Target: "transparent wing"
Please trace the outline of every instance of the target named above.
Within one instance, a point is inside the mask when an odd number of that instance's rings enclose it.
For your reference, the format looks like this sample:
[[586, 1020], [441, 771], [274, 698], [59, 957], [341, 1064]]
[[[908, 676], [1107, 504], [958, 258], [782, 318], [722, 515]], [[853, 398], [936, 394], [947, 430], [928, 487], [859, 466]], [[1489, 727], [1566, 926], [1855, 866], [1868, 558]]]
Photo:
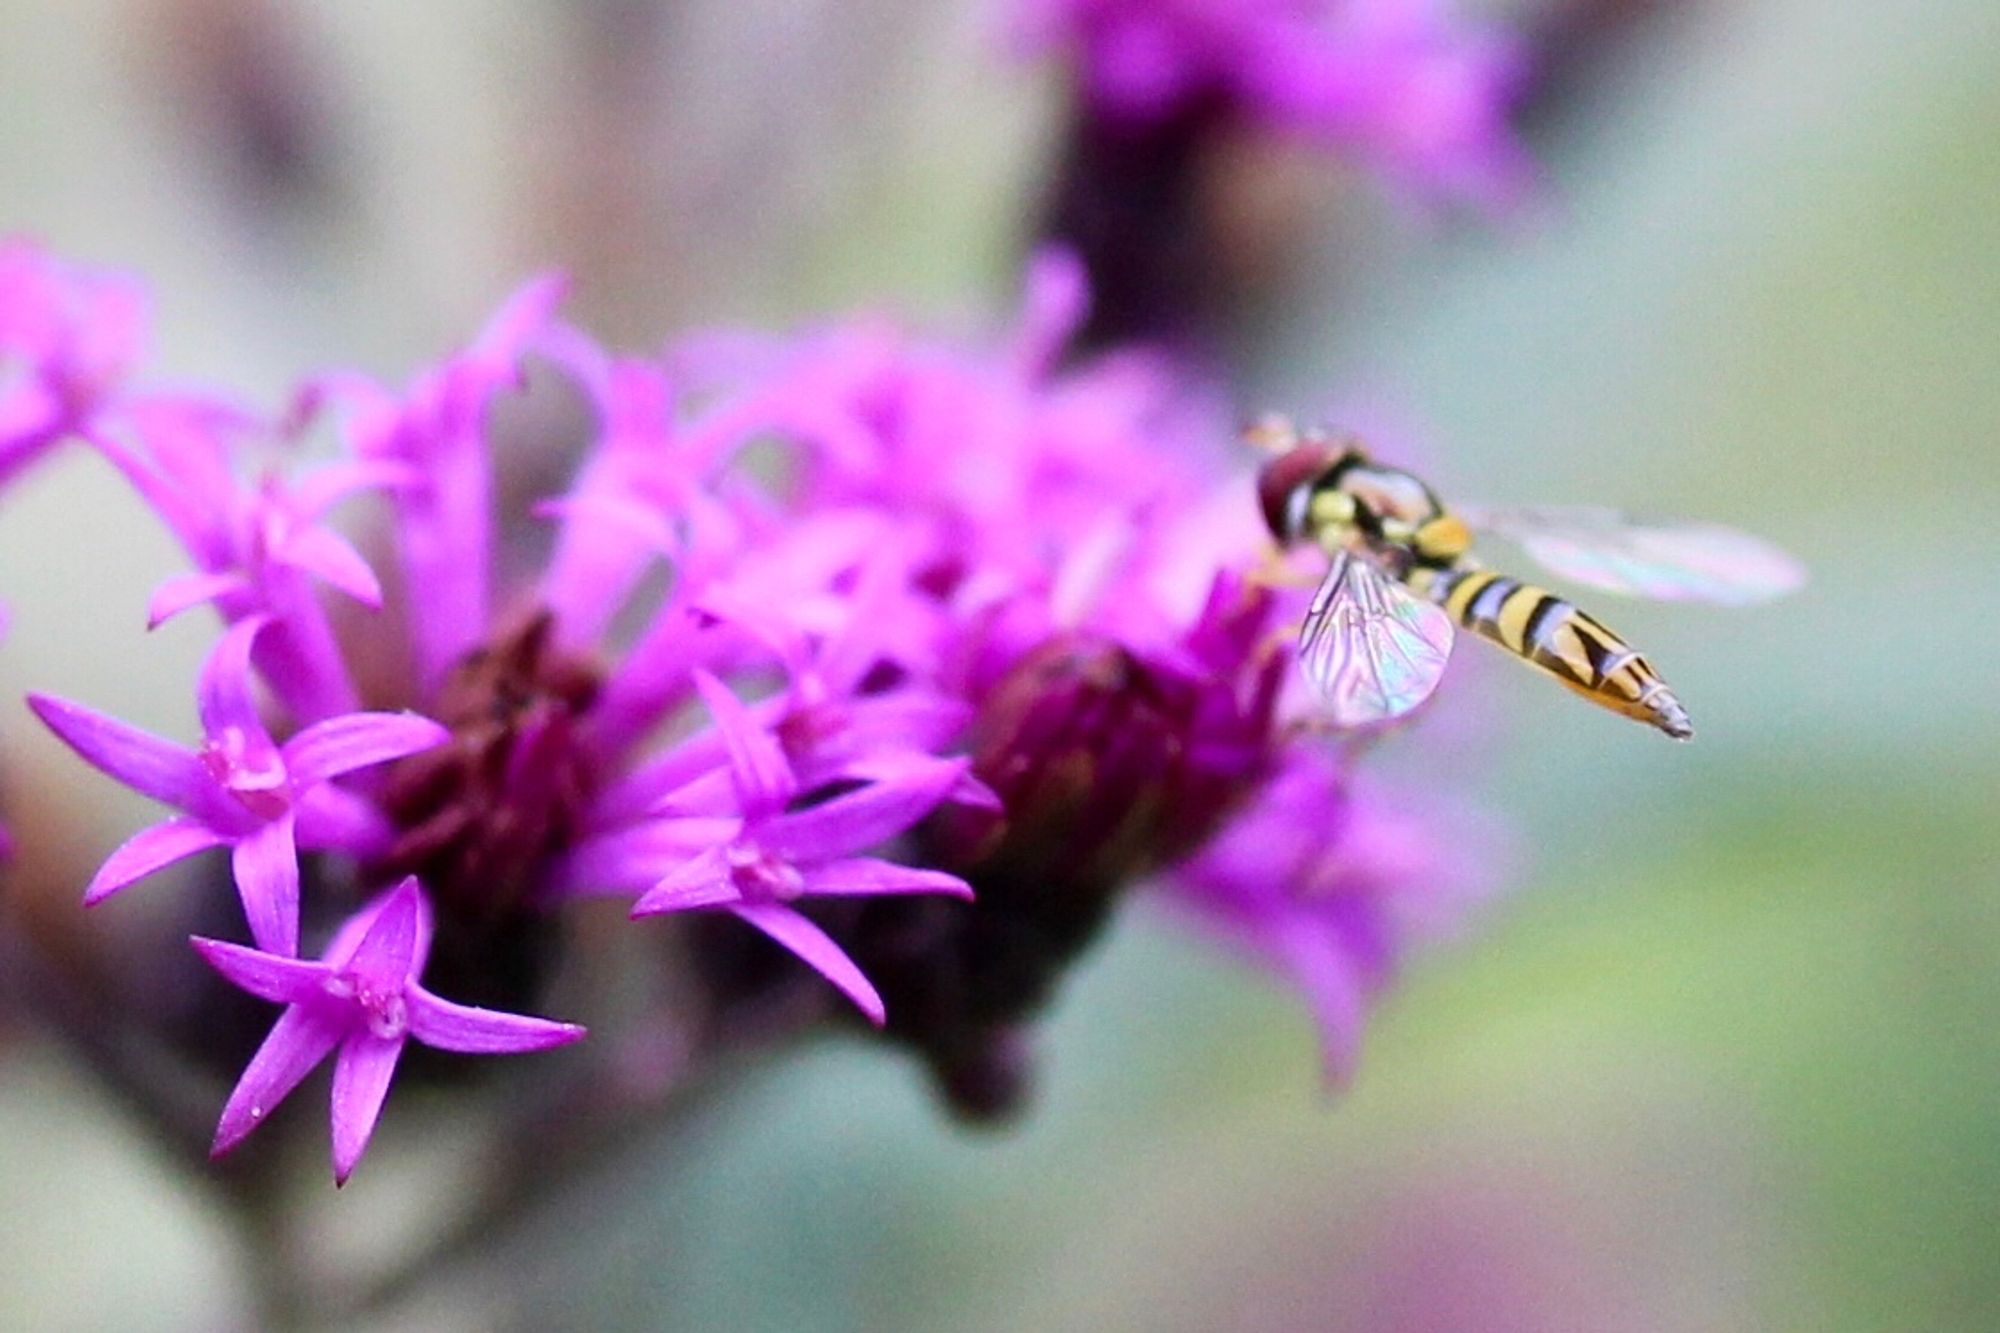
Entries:
[[1615, 510], [1586, 507], [1459, 507], [1454, 510], [1470, 526], [1517, 542], [1527, 554], [1555, 574], [1606, 591], [1661, 600], [1696, 600], [1735, 606], [1761, 602], [1792, 592], [1806, 582], [1806, 571], [1798, 561], [1774, 545], [1734, 529], [1712, 524], [1637, 520]]
[[1300, 668], [1325, 699], [1332, 722], [1347, 728], [1384, 721], [1405, 715], [1429, 697], [1442, 675], [1454, 636], [1451, 621], [1440, 608], [1416, 596], [1366, 561], [1343, 552], [1336, 555], [1305, 616], [1300, 639]]

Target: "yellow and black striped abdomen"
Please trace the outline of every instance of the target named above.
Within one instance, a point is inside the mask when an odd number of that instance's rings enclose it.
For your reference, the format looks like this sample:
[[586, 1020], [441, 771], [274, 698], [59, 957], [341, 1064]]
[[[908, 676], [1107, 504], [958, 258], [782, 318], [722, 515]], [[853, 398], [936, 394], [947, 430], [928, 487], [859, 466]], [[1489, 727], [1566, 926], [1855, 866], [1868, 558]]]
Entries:
[[1563, 684], [1604, 707], [1655, 726], [1676, 739], [1689, 739], [1693, 734], [1686, 711], [1645, 657], [1596, 619], [1545, 589], [1483, 569], [1457, 568], [1431, 573], [1420, 590], [1439, 603], [1458, 624], [1557, 678]]

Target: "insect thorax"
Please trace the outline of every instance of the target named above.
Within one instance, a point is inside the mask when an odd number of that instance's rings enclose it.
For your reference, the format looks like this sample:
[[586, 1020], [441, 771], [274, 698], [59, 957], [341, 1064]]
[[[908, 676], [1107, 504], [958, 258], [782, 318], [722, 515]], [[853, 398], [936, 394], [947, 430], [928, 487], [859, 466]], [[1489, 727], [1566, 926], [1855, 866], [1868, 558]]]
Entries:
[[1282, 545], [1310, 542], [1330, 554], [1343, 550], [1369, 555], [1401, 575], [1414, 566], [1447, 567], [1467, 552], [1471, 535], [1457, 518], [1449, 514], [1429, 487], [1411, 473], [1375, 464], [1355, 441], [1317, 432], [1292, 435], [1293, 446], [1264, 466], [1259, 478], [1259, 501], [1268, 527]]
[[1356, 459], [1327, 472], [1305, 504], [1306, 530], [1329, 553], [1337, 549], [1366, 550], [1402, 576], [1417, 567], [1440, 569], [1453, 565], [1470, 550], [1470, 533], [1459, 519], [1448, 512], [1429, 487], [1411, 473]]

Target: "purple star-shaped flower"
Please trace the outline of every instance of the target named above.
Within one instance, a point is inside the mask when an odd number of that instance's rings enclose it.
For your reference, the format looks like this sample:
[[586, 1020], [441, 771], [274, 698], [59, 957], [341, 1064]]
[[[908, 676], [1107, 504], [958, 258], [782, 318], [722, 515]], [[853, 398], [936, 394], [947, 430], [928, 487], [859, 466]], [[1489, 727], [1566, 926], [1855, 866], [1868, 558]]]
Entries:
[[1414, 814], [1417, 803], [1354, 790], [1352, 781], [1325, 751], [1299, 751], [1227, 830], [1163, 881], [1168, 903], [1192, 911], [1208, 932], [1287, 976], [1302, 994], [1319, 1031], [1323, 1071], [1330, 1086], [1343, 1084], [1354, 1064], [1370, 1003], [1415, 941], [1451, 930], [1472, 904], [1496, 888], [1508, 856], [1504, 842], [1476, 810], [1445, 807]]
[[544, 1050], [577, 1041], [586, 1034], [582, 1026], [456, 1004], [432, 994], [419, 984], [432, 942], [432, 912], [414, 877], [407, 877], [344, 924], [319, 961], [313, 962], [201, 937], [191, 940], [198, 953], [231, 983], [260, 998], [288, 1006], [231, 1092], [220, 1119], [210, 1155], [221, 1156], [243, 1140], [331, 1052], [336, 1052], [331, 1111], [333, 1165], [336, 1183], [344, 1184], [368, 1145], [404, 1044], [411, 1038], [437, 1049], [474, 1054], [505, 1054]]
[[62, 262], [26, 240], [0, 237], [0, 482], [19, 472], [66, 435], [84, 428], [111, 400], [145, 349], [148, 320], [146, 293], [124, 274]]
[[884, 1006], [875, 988], [839, 946], [792, 904], [805, 897], [939, 892], [970, 899], [971, 887], [954, 875], [857, 855], [910, 828], [954, 792], [966, 770], [965, 761], [911, 755], [882, 763], [867, 785], [801, 810], [787, 809], [801, 788], [780, 744], [721, 682], [706, 673], [696, 673], [696, 684], [715, 719], [728, 753], [728, 773], [735, 814], [717, 821], [704, 780], [689, 784], [690, 801], [662, 803], [670, 824], [684, 820], [712, 830], [708, 846], [659, 877], [634, 905], [633, 916], [722, 907], [737, 915], [801, 958], [841, 990], [875, 1023], [884, 1022]]
[[137, 834], [111, 854], [86, 889], [85, 904], [92, 905], [171, 863], [212, 847], [230, 846], [234, 876], [253, 936], [262, 949], [291, 957], [297, 950], [299, 886], [298, 847], [365, 851], [384, 835], [379, 814], [366, 800], [329, 784], [336, 776], [431, 748], [450, 738], [445, 727], [415, 714], [353, 713], [317, 721], [280, 745], [273, 740], [250, 698], [250, 650], [267, 619], [252, 616], [229, 629], [202, 668], [198, 704], [205, 740], [197, 752], [66, 700], [39, 694], [28, 697], [36, 715], [83, 759], [126, 785], [184, 812]]
[[1531, 177], [1526, 154], [1506, 121], [1525, 63], [1515, 44], [1464, 18], [1439, 0], [1015, 0], [1016, 32], [1027, 51], [1069, 48], [1092, 111], [1119, 126], [1158, 124], [1208, 104], [1270, 128], [1354, 151], [1421, 188], [1502, 204], [1516, 200]]

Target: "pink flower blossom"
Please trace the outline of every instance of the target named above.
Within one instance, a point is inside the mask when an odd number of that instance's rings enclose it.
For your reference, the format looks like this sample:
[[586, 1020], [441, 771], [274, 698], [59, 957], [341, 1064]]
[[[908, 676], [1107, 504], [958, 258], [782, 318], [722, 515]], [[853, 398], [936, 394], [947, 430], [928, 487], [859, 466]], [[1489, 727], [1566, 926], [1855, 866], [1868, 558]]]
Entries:
[[116, 779], [183, 812], [134, 836], [111, 855], [85, 889], [85, 905], [95, 904], [168, 865], [213, 847], [230, 847], [234, 877], [254, 939], [268, 952], [290, 956], [298, 951], [299, 847], [365, 852], [389, 835], [379, 813], [363, 799], [331, 782], [342, 775], [428, 749], [448, 740], [448, 732], [430, 720], [408, 714], [359, 713], [321, 720], [279, 744], [271, 738], [250, 695], [251, 645], [268, 622], [256, 616], [232, 626], [211, 654], [202, 672], [199, 709], [205, 738], [199, 749], [188, 749], [74, 703], [44, 694], [29, 697], [37, 716], [81, 757]]
[[1507, 111], [1521, 80], [1522, 56], [1517, 46], [1455, 17], [1445, 0], [1017, 0], [1018, 30], [1030, 50], [1060, 49], [1074, 62], [1087, 106], [1110, 122], [1149, 125], [1191, 113], [1220, 113], [1343, 151], [1426, 193], [1503, 204], [1519, 196], [1530, 175], [1527, 158], [1507, 123]]
[[[1214, 464], [1231, 432], [1165, 360], [1131, 353], [1065, 361], [1089, 297], [1074, 259], [1052, 252], [1030, 264], [1022, 316], [998, 337], [945, 341], [869, 317], [759, 344], [711, 335], [663, 358], [614, 355], [559, 319], [554, 279], [523, 287], [465, 348], [396, 391], [350, 374], [309, 377], [286, 422], [331, 418], [340, 455], [316, 468], [273, 474], [253, 451], [277, 431], [222, 398], [142, 398], [93, 439], [176, 534], [194, 566], [155, 594], [153, 620], [211, 604], [225, 626], [198, 684], [203, 743], [184, 748], [58, 698], [32, 697], [40, 718], [91, 765], [179, 811], [114, 852], [86, 890], [92, 903], [193, 852], [227, 845], [255, 950], [205, 941], [202, 952], [236, 983], [290, 1007], [224, 1114], [225, 1148], [336, 1046], [336, 1171], [350, 1170], [373, 1124], [403, 1037], [466, 1043], [416, 979], [501, 1010], [536, 1009], [577, 899], [617, 896], [673, 947], [710, 1018], [781, 988], [794, 1011], [846, 1019], [823, 977], [886, 1039], [922, 1058], [956, 1106], [990, 1116], [1018, 1097], [1022, 1033], [1136, 885], [1179, 866], [1212, 927], [1304, 980], [1327, 1018], [1339, 978], [1278, 941], [1318, 934], [1358, 958], [1316, 915], [1286, 927], [1289, 881], [1312, 867], [1256, 861], [1283, 825], [1346, 828], [1351, 800], [1343, 785], [1293, 781], [1314, 741], [1290, 724], [1291, 632], [1305, 595], [1264, 578], [1269, 552], [1245, 476]], [[575, 477], [534, 510], [554, 523], [552, 559], [522, 577], [497, 548], [494, 403], [529, 384], [529, 362], [573, 381], [597, 419]], [[391, 893], [344, 927], [321, 964], [287, 962], [348, 886]], [[333, 525], [336, 503], [377, 507], [385, 550], [350, 544]], [[321, 583], [362, 606], [334, 633]], [[1312, 866], [1367, 862], [1348, 840]], [[577, 1030], [506, 1018], [534, 1040]]]
[[148, 305], [143, 289], [132, 277], [116, 272], [65, 263], [25, 239], [0, 239], [0, 484], [18, 473], [60, 441], [85, 429], [118, 393], [143, 352], [148, 334]]
[[410, 1038], [440, 1050], [474, 1054], [510, 1054], [546, 1050], [582, 1039], [584, 1027], [457, 1004], [434, 995], [419, 984], [434, 938], [432, 912], [414, 878], [407, 878], [350, 918], [339, 930], [318, 962], [196, 936], [193, 946], [223, 977], [250, 994], [287, 1007], [238, 1080], [221, 1114], [211, 1152], [219, 1157], [237, 1145], [330, 1053], [336, 1058], [332, 1092], [332, 1162], [336, 1183], [345, 1184], [370, 1141], [402, 1050]]
[[[872, 778], [858, 788], [799, 810], [791, 808], [803, 787], [775, 737], [761, 728], [722, 683], [703, 671], [694, 679], [727, 748], [730, 794], [722, 824], [706, 829], [708, 847], [660, 874], [643, 867], [640, 875], [654, 880], [633, 906], [634, 917], [705, 908], [724, 908], [776, 940], [841, 989], [877, 1025], [885, 1018], [880, 996], [837, 944], [793, 905], [809, 897], [935, 892], [971, 898], [972, 888], [954, 875], [857, 855], [905, 831], [937, 807], [965, 776], [966, 761], [929, 759], [913, 753], [874, 760]], [[714, 802], [678, 800], [669, 794], [658, 808], [670, 822], [677, 817], [717, 819], [701, 809]], [[598, 853], [599, 874], [614, 882], [622, 876]]]
[[1470, 904], [1492, 891], [1506, 858], [1485, 819], [1449, 804], [1408, 799], [1391, 803], [1378, 794], [1358, 794], [1328, 753], [1300, 752], [1219, 837], [1165, 880], [1164, 899], [1201, 926], [1286, 978], [1302, 993], [1319, 1032], [1323, 1071], [1330, 1083], [1342, 1083], [1353, 1067], [1369, 1004], [1411, 946], [1454, 927]]

